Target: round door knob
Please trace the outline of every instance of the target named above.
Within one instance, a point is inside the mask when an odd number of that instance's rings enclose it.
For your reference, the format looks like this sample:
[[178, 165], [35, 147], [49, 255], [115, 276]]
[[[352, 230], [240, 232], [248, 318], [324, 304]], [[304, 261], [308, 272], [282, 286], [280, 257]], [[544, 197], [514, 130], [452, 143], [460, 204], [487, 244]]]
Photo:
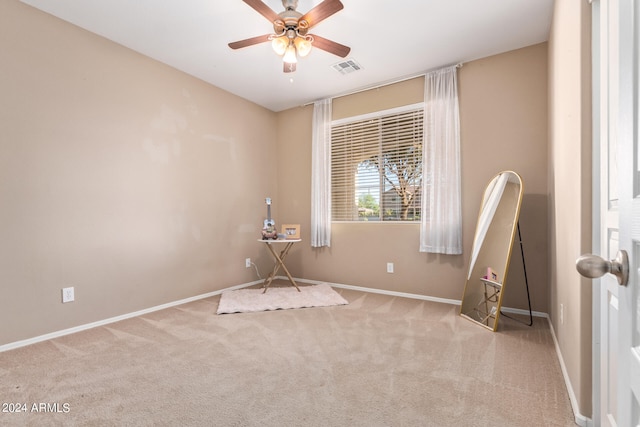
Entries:
[[591, 254], [581, 255], [576, 261], [576, 268], [579, 273], [585, 277], [592, 278], [598, 278], [607, 273], [611, 273], [617, 277], [618, 283], [622, 286], [627, 286], [629, 271], [628, 256], [626, 251], [620, 250], [614, 260], [608, 261], [597, 255]]

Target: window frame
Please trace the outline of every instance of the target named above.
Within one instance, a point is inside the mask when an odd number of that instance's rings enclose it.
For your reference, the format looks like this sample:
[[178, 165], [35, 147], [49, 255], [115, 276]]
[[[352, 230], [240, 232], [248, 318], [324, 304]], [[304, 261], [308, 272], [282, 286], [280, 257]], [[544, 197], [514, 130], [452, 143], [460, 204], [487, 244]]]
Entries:
[[[421, 111], [424, 118], [425, 102], [418, 102], [388, 109], [332, 120], [330, 124], [332, 135], [335, 127], [369, 120], [375, 120], [380, 121], [383, 117], [403, 114], [406, 113]], [[331, 223], [343, 223], [348, 224], [360, 223], [377, 224], [398, 224], [419, 225], [421, 221], [420, 217], [409, 220], [401, 220], [397, 219], [389, 220], [384, 220], [384, 214], [380, 215], [373, 220], [357, 219], [348, 220], [344, 219], [333, 219], [333, 211]], [[421, 154], [421, 159], [423, 166], [421, 181], [427, 178], [424, 168], [424, 149]], [[379, 196], [380, 198], [384, 197], [384, 182], [382, 182], [380, 187]], [[333, 170], [333, 160], [334, 148], [332, 140], [331, 151], [331, 166]], [[332, 169], [331, 176], [331, 181], [330, 185], [333, 193], [334, 174]], [[354, 183], [353, 191], [356, 195], [358, 189]], [[424, 145], [424, 130], [423, 128], [422, 143]], [[421, 203], [421, 199], [418, 199], [417, 203]]]

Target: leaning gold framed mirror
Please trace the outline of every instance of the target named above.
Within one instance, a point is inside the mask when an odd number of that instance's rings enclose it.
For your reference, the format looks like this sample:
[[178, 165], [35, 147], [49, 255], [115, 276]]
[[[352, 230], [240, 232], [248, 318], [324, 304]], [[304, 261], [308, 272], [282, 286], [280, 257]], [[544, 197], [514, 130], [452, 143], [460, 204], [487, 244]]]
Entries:
[[513, 171], [503, 171], [496, 175], [488, 184], [485, 190], [479, 212], [460, 311], [461, 316], [493, 331], [497, 330], [498, 323], [513, 245], [515, 238], [523, 193], [523, 185], [521, 177]]

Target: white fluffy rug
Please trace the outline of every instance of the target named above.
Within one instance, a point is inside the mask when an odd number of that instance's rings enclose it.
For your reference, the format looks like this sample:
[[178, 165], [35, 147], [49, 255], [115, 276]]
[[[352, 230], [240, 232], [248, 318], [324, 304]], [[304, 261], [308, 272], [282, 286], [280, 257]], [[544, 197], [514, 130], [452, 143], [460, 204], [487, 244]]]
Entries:
[[265, 294], [262, 289], [243, 289], [223, 292], [220, 299], [217, 314], [266, 311], [273, 310], [312, 307], [322, 307], [348, 304], [348, 302], [327, 284], [307, 286], [300, 286], [300, 293], [294, 286], [280, 287], [270, 287]]

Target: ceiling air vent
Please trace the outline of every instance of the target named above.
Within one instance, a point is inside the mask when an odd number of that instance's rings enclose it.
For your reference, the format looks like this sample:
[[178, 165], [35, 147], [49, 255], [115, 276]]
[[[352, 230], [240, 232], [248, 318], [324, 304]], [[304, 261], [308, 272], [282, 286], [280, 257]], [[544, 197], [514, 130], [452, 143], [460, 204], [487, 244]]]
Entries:
[[362, 66], [352, 59], [349, 59], [342, 62], [337, 63], [331, 66], [333, 69], [337, 71], [343, 75], [349, 74], [362, 69]]

